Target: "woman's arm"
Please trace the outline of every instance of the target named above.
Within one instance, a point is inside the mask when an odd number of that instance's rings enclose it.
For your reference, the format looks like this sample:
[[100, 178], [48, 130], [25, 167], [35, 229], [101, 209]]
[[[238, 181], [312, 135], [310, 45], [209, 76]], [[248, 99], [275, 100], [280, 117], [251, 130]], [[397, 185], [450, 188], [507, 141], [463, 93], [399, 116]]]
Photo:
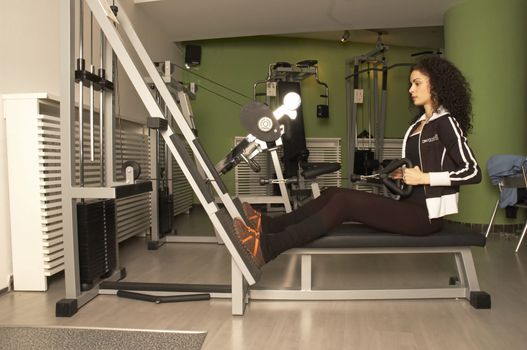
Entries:
[[454, 186], [479, 183], [481, 180], [481, 170], [472, 151], [468, 145], [467, 140], [455, 119], [450, 116], [443, 118], [439, 124], [437, 129], [439, 138], [445, 149], [446, 154], [443, 156], [449, 158], [455, 164], [455, 168], [448, 171], [440, 172], [429, 172], [430, 186]]

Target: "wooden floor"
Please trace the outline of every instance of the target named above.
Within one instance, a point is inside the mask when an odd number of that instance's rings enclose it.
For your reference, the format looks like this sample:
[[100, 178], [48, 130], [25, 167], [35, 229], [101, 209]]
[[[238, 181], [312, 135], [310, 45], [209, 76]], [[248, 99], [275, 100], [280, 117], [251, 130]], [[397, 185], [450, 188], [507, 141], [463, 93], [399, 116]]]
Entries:
[[[57, 325], [143, 329], [209, 331], [203, 349], [268, 349], [442, 349], [527, 349], [527, 244], [515, 255], [513, 251], [518, 238], [495, 234], [489, 240], [486, 248], [473, 249], [481, 288], [492, 295], [492, 310], [476, 310], [465, 300], [336, 301], [314, 302], [251, 301], [243, 317], [231, 315], [230, 300], [215, 300], [180, 303], [159, 304], [123, 299], [109, 295], [100, 295], [83, 307], [72, 318], [56, 318], [54, 314], [55, 302], [64, 297], [64, 281], [62, 275], [51, 279], [48, 292], [12, 292], [0, 296], [0, 325]], [[405, 256], [337, 256], [317, 257], [314, 261], [314, 285], [337, 288], [354, 288], [444, 286], [456, 271], [453, 256], [431, 255], [409, 255]], [[230, 258], [224, 246], [213, 244], [169, 243], [154, 251], [147, 251], [144, 238], [136, 237], [121, 244], [121, 262], [128, 272], [127, 281], [230, 284]], [[283, 287], [299, 285], [299, 262], [296, 257], [282, 256], [264, 267], [263, 278], [257, 285], [268, 288], [279, 286]]]

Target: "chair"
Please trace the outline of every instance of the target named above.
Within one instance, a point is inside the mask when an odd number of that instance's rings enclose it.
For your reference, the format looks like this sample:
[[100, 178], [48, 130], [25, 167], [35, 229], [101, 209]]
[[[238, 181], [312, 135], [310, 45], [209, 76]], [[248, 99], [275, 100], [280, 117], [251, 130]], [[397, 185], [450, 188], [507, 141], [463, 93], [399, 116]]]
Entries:
[[[527, 170], [525, 165], [521, 166], [522, 173], [519, 177], [518, 175], [512, 176], [506, 176], [502, 178], [498, 184], [500, 195], [506, 188], [510, 189], [527, 188]], [[500, 198], [498, 198], [485, 236], [488, 237], [500, 202]], [[520, 246], [525, 235], [527, 231], [527, 221], [523, 228], [521, 236], [519, 241], [514, 252], [518, 252]], [[527, 203], [518, 202], [513, 206], [520, 208], [527, 208]]]

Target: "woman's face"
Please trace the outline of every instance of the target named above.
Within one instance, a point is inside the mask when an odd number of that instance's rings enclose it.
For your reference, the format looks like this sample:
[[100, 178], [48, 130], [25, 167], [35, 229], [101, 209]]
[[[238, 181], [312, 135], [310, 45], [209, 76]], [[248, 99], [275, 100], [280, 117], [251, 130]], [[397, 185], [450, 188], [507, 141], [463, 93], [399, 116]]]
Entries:
[[409, 91], [414, 104], [418, 106], [432, 105], [432, 101], [430, 89], [430, 82], [429, 77], [418, 70], [411, 71], [410, 80], [411, 85]]

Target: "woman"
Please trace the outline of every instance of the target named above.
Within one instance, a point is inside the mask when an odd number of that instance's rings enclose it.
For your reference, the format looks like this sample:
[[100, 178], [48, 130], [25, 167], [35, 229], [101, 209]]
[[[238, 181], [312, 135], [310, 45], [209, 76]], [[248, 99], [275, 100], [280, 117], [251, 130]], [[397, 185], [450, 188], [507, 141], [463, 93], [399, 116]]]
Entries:
[[397, 200], [361, 191], [343, 188], [329, 188], [321, 196], [292, 212], [278, 217], [268, 217], [255, 210], [248, 204], [244, 203], [244, 211], [249, 219], [249, 227], [237, 217], [234, 222], [236, 235], [257, 265], [261, 266], [288, 249], [302, 246], [311, 241], [322, 236], [345, 221], [358, 221], [378, 230], [407, 235], [428, 235], [439, 231], [443, 225], [443, 217], [458, 212], [459, 185], [480, 183], [481, 171], [464, 135], [471, 129], [471, 92], [466, 80], [458, 69], [447, 60], [437, 57], [421, 59], [411, 68], [409, 93], [414, 104], [419, 108], [420, 113], [404, 135], [402, 156], [417, 165], [412, 168], [399, 169], [390, 175], [394, 178], [402, 178], [405, 183], [413, 186], [413, 192], [408, 198]]

